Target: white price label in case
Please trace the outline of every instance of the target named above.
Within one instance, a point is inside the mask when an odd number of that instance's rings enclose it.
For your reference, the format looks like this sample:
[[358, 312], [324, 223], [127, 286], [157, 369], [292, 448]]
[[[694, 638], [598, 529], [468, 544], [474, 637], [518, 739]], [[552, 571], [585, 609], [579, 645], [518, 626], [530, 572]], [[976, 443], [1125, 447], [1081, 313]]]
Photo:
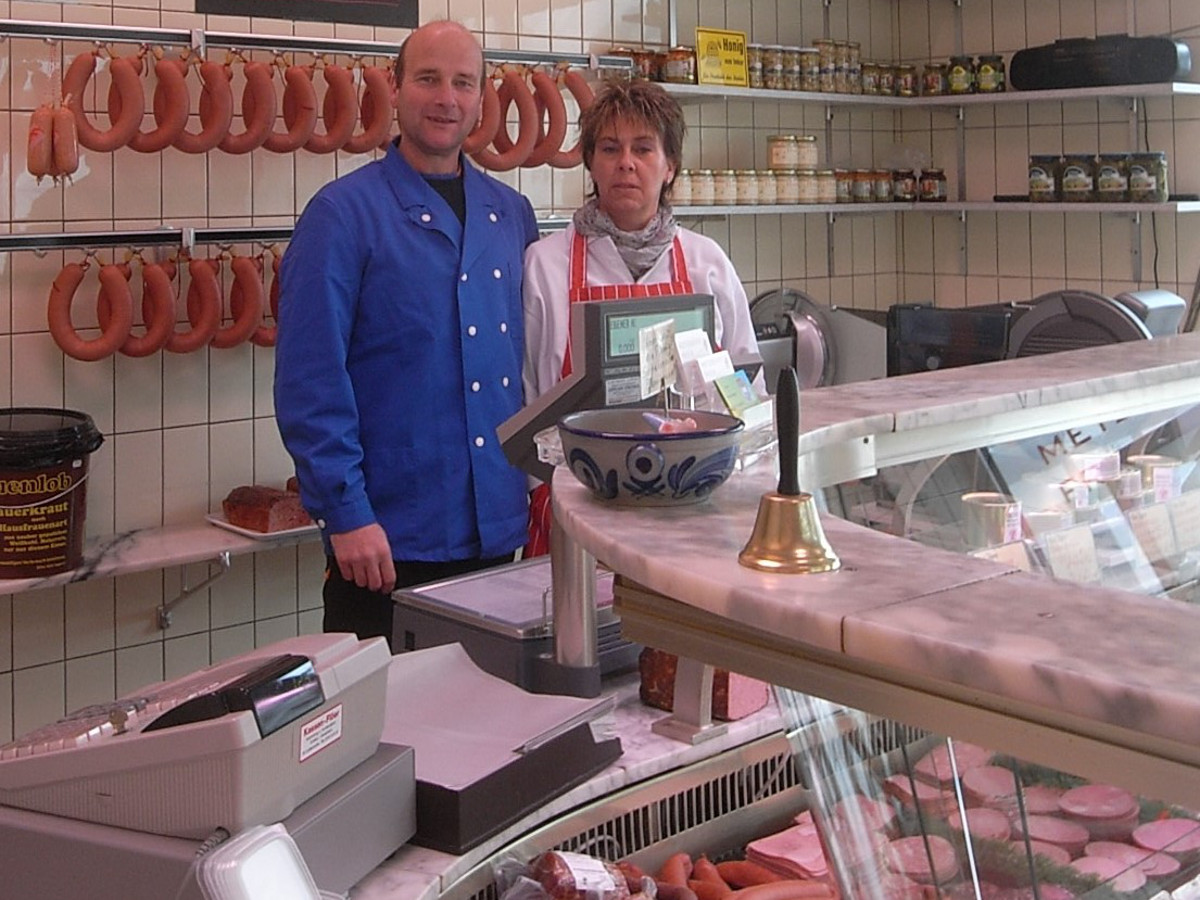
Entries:
[[675, 323], [673, 319], [668, 319], [662, 322], [639, 330], [639, 364], [641, 391], [641, 398], [644, 399], [660, 392], [676, 383]]
[[1100, 581], [1100, 573], [1093, 534], [1090, 527], [1085, 524], [1049, 533], [1042, 538], [1050, 570], [1056, 577], [1079, 583], [1094, 583]]
[[1170, 515], [1167, 506], [1162, 504], [1156, 504], [1151, 506], [1128, 511], [1127, 517], [1132, 530], [1147, 559], [1152, 562], [1168, 559], [1176, 553], [1174, 535]]
[[1168, 501], [1168, 505], [1179, 550], [1184, 551], [1190, 550], [1200, 545], [1200, 492], [1190, 492]]

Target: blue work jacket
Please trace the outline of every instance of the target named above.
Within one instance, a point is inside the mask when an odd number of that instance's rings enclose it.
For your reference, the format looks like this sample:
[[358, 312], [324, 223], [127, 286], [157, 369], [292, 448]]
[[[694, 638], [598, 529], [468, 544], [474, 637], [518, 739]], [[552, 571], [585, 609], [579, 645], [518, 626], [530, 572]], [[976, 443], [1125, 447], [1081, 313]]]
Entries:
[[379, 522], [388, 536], [394, 560], [443, 561], [502, 556], [525, 543], [527, 517], [526, 478], [509, 464], [496, 437], [496, 427], [522, 406], [521, 370], [524, 349], [521, 281], [524, 248], [537, 237], [536, 221], [528, 199], [462, 161], [467, 212], [465, 224], [392, 145], [384, 157], [324, 186], [305, 207], [283, 258], [274, 393], [277, 422], [285, 446], [294, 459], [304, 505], [318, 522], [329, 550], [328, 535]]

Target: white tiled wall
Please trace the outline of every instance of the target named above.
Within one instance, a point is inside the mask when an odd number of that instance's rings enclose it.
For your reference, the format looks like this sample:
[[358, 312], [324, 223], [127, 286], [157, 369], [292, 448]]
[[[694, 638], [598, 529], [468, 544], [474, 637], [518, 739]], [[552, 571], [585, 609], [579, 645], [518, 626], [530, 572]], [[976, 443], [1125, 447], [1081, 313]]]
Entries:
[[[0, 254], [0, 404], [71, 406], [90, 412], [108, 440], [92, 458], [88, 524], [90, 535], [197, 520], [238, 483], [280, 483], [291, 470], [275, 430], [271, 402], [272, 350], [252, 347], [84, 363], [64, 359], [45, 330], [45, 301], [54, 276], [78, 251]], [[225, 579], [179, 606], [166, 633], [155, 626], [155, 607], [205, 576], [202, 567], [150, 572], [0, 598], [0, 741], [65, 712], [291, 634], [320, 629], [320, 550], [311, 545], [238, 558]], [[840, 216], [830, 229], [822, 216], [742, 216], [691, 222], [726, 246], [752, 296], [785, 283], [842, 306], [884, 308], [902, 298], [954, 305], [1026, 298], [1066, 284], [1114, 292], [1131, 286], [1130, 225], [1126, 218], [1076, 214], [971, 214], [964, 226], [954, 217], [917, 215]], [[213, 226], [288, 224], [319, 185], [365, 161], [365, 156], [270, 155], [86, 153], [72, 185], [37, 184], [24, 172], [28, 112], [54, 96], [63, 61], [85, 46], [11, 38], [0, 45], [0, 218], [11, 233], [141, 229], [159, 224]], [[864, 57], [916, 62], [949, 56], [956, 46], [955, 5], [944, 0], [802, 0], [662, 0], [421, 0], [421, 20], [450, 16], [478, 32], [487, 48], [602, 52], [614, 44], [667, 44], [674, 10], [676, 33], [684, 42], [697, 24], [743, 30], [760, 42], [804, 43], [824, 33], [862, 42]], [[966, 121], [968, 199], [1023, 191], [1029, 152], [1128, 149], [1127, 112], [1121, 103], [1084, 102], [972, 109]], [[1200, 29], [1200, 3], [1184, 0], [968, 0], [962, 5], [964, 50], [1004, 52], [1056, 39], [1136, 29], [1141, 34]], [[400, 41], [404, 31], [194, 15], [191, 0], [93, 0], [86, 2], [0, 2], [5, 18]], [[719, 101], [686, 106], [690, 130], [685, 166], [762, 166], [767, 135], [783, 132], [824, 133], [824, 108], [767, 102]], [[839, 112], [834, 117], [828, 166], [888, 165], [901, 151], [927, 153], [954, 173], [955, 124], [948, 113]], [[1141, 229], [1146, 277], [1188, 297], [1198, 261], [1200, 217], [1159, 216]], [[1148, 103], [1150, 145], [1170, 152], [1174, 190], [1200, 191], [1200, 167], [1193, 161], [1200, 132], [1200, 99]], [[587, 190], [583, 172], [542, 169], [502, 176], [527, 194], [541, 213], [570, 213]], [[79, 302], [75, 322], [89, 325], [89, 302]]]

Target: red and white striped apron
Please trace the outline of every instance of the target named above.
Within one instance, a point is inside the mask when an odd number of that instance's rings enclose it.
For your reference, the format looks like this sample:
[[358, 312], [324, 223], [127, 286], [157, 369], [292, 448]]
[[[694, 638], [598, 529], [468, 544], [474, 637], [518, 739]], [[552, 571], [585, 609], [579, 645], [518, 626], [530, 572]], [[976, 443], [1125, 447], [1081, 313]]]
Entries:
[[[569, 263], [569, 303], [650, 298], [694, 293], [680, 240], [675, 236], [670, 250], [672, 280], [648, 284], [629, 283], [596, 285], [588, 286], [586, 277], [587, 255], [587, 237], [575, 231], [572, 242]], [[530, 509], [529, 540], [522, 557], [529, 558], [548, 553], [551, 521], [550, 486], [542, 483], [532, 492]], [[564, 379], [572, 373], [571, 330], [568, 326], [567, 341], [561, 375]]]

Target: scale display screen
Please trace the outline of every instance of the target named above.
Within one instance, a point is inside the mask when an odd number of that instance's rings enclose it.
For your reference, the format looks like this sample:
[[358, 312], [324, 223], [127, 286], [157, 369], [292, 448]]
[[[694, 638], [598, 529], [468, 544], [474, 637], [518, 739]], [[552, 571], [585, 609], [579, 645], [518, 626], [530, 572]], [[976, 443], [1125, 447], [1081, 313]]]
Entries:
[[607, 336], [606, 362], [623, 361], [627, 358], [637, 359], [639, 351], [639, 332], [669, 319], [674, 319], [676, 333], [691, 330], [703, 330], [712, 335], [711, 306], [684, 309], [633, 314], [617, 312], [604, 315], [604, 332]]

